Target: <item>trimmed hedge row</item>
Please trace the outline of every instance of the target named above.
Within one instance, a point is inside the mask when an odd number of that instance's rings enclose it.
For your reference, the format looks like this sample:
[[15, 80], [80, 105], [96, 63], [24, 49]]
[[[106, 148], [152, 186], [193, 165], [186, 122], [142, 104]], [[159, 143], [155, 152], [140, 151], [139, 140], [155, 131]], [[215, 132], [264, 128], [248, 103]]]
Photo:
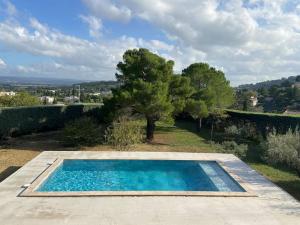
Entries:
[[97, 118], [100, 114], [101, 104], [77, 104], [75, 105], [70, 105], [66, 106], [62, 105], [45, 106], [23, 107], [4, 108], [0, 108], [0, 138], [11, 136], [15, 136], [32, 133], [33, 132], [38, 132], [58, 129], [63, 127], [66, 122], [80, 117], [84, 115], [93, 116]]
[[241, 121], [246, 122], [250, 122], [255, 124], [257, 129], [264, 135], [265, 135], [274, 128], [280, 133], [285, 133], [287, 132], [289, 128], [295, 129], [297, 126], [300, 127], [300, 116], [298, 115], [287, 115], [281, 114], [263, 113], [249, 112], [233, 110], [226, 110], [227, 114], [230, 116], [228, 119], [236, 123]]

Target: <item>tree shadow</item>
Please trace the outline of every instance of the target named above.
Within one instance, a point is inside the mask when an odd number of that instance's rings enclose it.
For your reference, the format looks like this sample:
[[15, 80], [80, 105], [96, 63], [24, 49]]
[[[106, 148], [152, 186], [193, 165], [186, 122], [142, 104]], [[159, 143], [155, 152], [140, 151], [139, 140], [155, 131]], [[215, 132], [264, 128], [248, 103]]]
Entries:
[[2, 141], [1, 145], [1, 149], [12, 149], [21, 150], [42, 151], [56, 151], [79, 150], [75, 148], [68, 148], [64, 146], [63, 145], [61, 141], [61, 131], [50, 131], [52, 132], [37, 133], [11, 138], [5, 141]]
[[204, 139], [206, 143], [210, 143], [210, 130], [208, 128], [204, 127], [202, 127], [200, 131], [197, 131], [196, 126], [196, 122], [186, 121], [179, 120], [175, 122], [175, 126], [181, 129], [191, 132]]
[[15, 172], [20, 168], [22, 167], [20, 166], [10, 166], [8, 167], [3, 171], [0, 173], [0, 182], [1, 182]]
[[290, 194], [299, 201], [300, 201], [300, 180], [293, 180], [291, 181], [277, 181], [275, 182], [278, 186], [282, 188]]

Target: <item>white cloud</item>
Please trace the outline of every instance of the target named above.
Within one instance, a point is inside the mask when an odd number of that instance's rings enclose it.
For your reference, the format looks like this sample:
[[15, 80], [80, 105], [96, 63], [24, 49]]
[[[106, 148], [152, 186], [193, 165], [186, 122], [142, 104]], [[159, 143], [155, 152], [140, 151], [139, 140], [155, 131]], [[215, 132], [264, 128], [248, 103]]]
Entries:
[[40, 23], [37, 19], [31, 18], [30, 21], [31, 27], [35, 29], [32, 31], [19, 24], [14, 24], [10, 22], [0, 22], [0, 42], [10, 50], [40, 56], [51, 57], [52, 62], [37, 63], [30, 65], [19, 65], [15, 67], [10, 67], [7, 73], [16, 74], [24, 74], [40, 76], [50, 76], [55, 77], [60, 76], [63, 78], [94, 79], [114, 79], [115, 69], [116, 64], [121, 60], [124, 52], [128, 49], [133, 48], [146, 47], [158, 53], [161, 51], [168, 52], [175, 51], [173, 46], [157, 40], [146, 41], [142, 39], [137, 39], [125, 36], [116, 39], [108, 40], [99, 38], [97, 41], [89, 41], [64, 34], [56, 30], [50, 28]]
[[[177, 0], [157, 0], [153, 1], [143, 0], [124, 0], [118, 2], [118, 7], [126, 7], [131, 13], [131, 17], [145, 20], [159, 28], [165, 33], [168, 38], [176, 41], [177, 45], [175, 51], [170, 49], [165, 53], [162, 46], [159, 51], [164, 55], [176, 59], [176, 68], [179, 69], [188, 65], [185, 64], [194, 60], [202, 60], [210, 63], [217, 67], [224, 69], [235, 85], [236, 84], [254, 80], [248, 78], [253, 77], [258, 81], [263, 80], [267, 76], [271, 78], [298, 74], [300, 70], [300, 64], [297, 62], [300, 57], [300, 23], [299, 4], [294, 7], [296, 9], [286, 10], [286, 5], [291, 2], [287, 0], [253, 0], [249, 1], [235, 0], [191, 0], [187, 1]], [[94, 13], [93, 5], [89, 3], [89, 9]], [[95, 0], [91, 2], [102, 2]]]
[[[272, 79], [299, 74], [300, 68], [300, 16], [298, 8], [287, 11], [283, 9], [289, 0], [253, 0], [249, 1], [235, 0], [152, 0], [82, 0], [89, 10], [88, 16], [83, 15], [79, 16], [88, 26], [90, 36], [95, 38], [93, 42], [63, 33], [41, 23], [35, 18], [30, 18], [30, 25], [33, 31], [15, 21], [0, 21], [0, 42], [8, 50], [52, 58], [52, 62], [44, 63], [38, 63], [17, 68], [9, 68], [15, 72], [51, 76], [75, 77], [89, 79], [113, 79], [116, 65], [125, 50], [131, 48], [144, 47], [167, 58], [175, 60], [175, 70], [178, 72], [193, 62], [205, 61], [218, 68], [222, 68], [233, 84], [249, 82], [256, 82], [266, 79]], [[102, 31], [106, 20], [123, 21], [128, 22], [132, 18], [147, 21], [161, 30], [172, 41], [167, 43], [158, 39], [135, 38], [124, 36], [113, 39], [107, 39]]]
[[5, 6], [6, 9], [5, 10], [6, 14], [10, 16], [14, 16], [17, 15], [17, 10], [13, 4], [8, 0], [4, 0], [3, 2]]
[[3, 59], [0, 58], [0, 69], [6, 68], [7, 65], [6, 64]]
[[83, 22], [87, 23], [89, 27], [89, 33], [91, 37], [98, 38], [101, 36], [101, 31], [103, 27], [101, 19], [97, 18], [93, 16], [88, 16], [80, 15], [80, 19], [81, 18]]
[[118, 4], [117, 3], [110, 0], [82, 0], [92, 13], [99, 17], [108, 19], [113, 20], [125, 22], [129, 21], [131, 17], [131, 12], [126, 6]]
[[47, 26], [44, 25], [40, 23], [37, 19], [34, 18], [30, 18], [30, 23], [31, 27], [35, 29], [38, 33], [39, 32], [43, 34], [45, 34], [49, 31], [48, 30]]

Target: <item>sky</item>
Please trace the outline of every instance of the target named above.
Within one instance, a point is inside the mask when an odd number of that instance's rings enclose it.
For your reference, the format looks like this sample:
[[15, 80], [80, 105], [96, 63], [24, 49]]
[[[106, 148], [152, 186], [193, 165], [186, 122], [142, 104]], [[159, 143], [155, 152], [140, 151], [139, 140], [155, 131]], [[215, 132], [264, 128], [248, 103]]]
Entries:
[[88, 80], [115, 80], [116, 65], [122, 58], [123, 53], [128, 49], [139, 48], [147, 48], [155, 53], [175, 62], [174, 72], [178, 73], [191, 64], [197, 62], [206, 62], [224, 72], [233, 86], [246, 83], [252, 83], [300, 74], [300, 0], [123, 0], [0, 0], [0, 76], [40, 77]]

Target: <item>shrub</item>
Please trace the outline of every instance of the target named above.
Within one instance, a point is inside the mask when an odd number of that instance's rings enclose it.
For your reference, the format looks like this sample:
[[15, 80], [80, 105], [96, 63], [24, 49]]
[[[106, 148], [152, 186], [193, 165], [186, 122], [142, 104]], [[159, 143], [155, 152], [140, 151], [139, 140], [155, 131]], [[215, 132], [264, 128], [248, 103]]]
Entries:
[[292, 169], [296, 169], [300, 176], [300, 131], [297, 127], [294, 132], [290, 128], [286, 134], [278, 134], [275, 130], [267, 136], [265, 160], [269, 163], [274, 165], [281, 164], [286, 165]]
[[143, 130], [141, 124], [137, 121], [131, 121], [127, 118], [125, 117], [119, 117], [117, 120], [113, 121], [112, 126], [108, 127], [105, 133], [105, 136], [107, 144], [109, 144], [113, 145], [116, 149], [121, 150], [128, 150], [130, 146], [134, 144], [141, 143], [143, 139]]
[[232, 136], [239, 135], [241, 134], [241, 130], [236, 126], [234, 125], [230, 125], [232, 126], [229, 126], [225, 128], [225, 134]]
[[67, 123], [63, 130], [63, 135], [62, 140], [64, 145], [67, 146], [92, 146], [102, 142], [103, 136], [102, 128], [95, 122], [95, 120], [89, 117], [83, 117]]
[[246, 157], [248, 149], [248, 145], [244, 144], [238, 144], [234, 141], [225, 141], [221, 144], [217, 144], [216, 147], [216, 148], [219, 152], [233, 154], [238, 157], [242, 159]]

